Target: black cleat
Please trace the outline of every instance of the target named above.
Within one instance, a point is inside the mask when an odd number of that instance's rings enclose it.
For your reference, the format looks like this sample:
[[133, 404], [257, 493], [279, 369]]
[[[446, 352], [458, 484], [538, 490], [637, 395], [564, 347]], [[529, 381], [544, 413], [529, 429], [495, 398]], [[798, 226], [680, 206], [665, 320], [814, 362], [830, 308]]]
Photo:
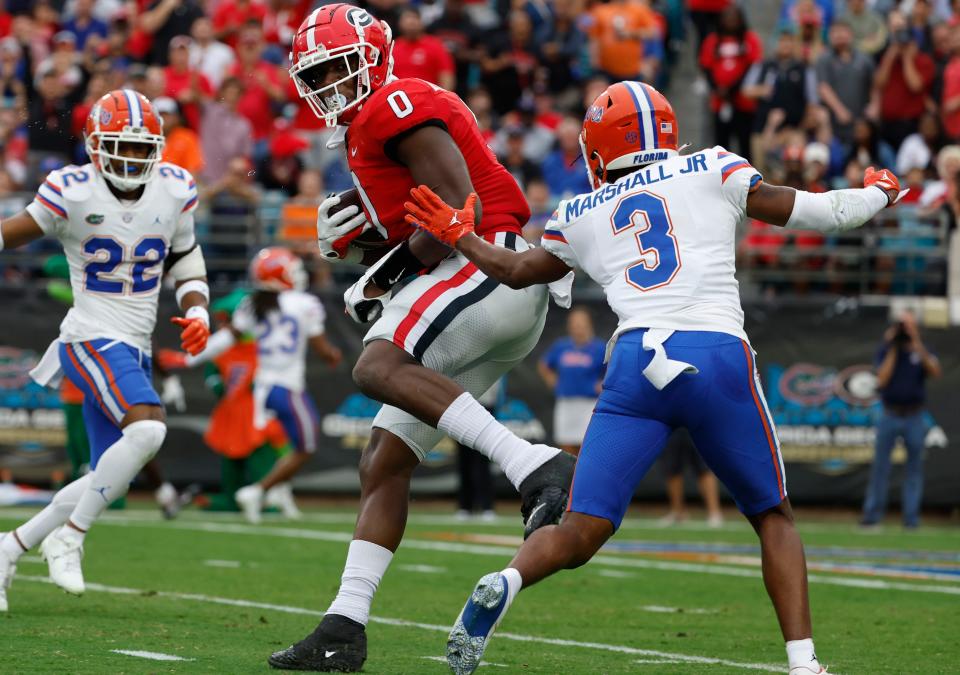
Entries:
[[356, 672], [360, 671], [366, 658], [367, 650], [365, 628], [362, 624], [340, 615], [328, 614], [321, 621], [315, 630], [300, 642], [270, 656], [268, 662], [270, 666], [277, 669], [325, 672]]
[[536, 469], [521, 483], [519, 490], [522, 500], [521, 509], [524, 525], [524, 539], [528, 538], [533, 532], [543, 526], [558, 523], [567, 506], [568, 490], [572, 480], [576, 461], [575, 457], [562, 451]]

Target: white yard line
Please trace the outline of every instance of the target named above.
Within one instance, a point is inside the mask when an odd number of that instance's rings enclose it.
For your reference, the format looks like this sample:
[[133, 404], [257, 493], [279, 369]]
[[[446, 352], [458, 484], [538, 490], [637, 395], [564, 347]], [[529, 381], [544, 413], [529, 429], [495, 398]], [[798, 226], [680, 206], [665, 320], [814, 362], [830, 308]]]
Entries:
[[638, 608], [644, 611], [655, 613], [670, 613], [699, 614], [713, 614], [717, 612], [717, 610], [700, 608], [682, 608], [653, 605], [645, 605]]
[[149, 651], [112, 649], [111, 652], [114, 653], [158, 661], [193, 661], [196, 659], [179, 657], [179, 656]]
[[421, 564], [399, 564], [395, 567], [402, 570], [418, 573], [431, 574], [441, 574], [447, 572], [447, 568], [437, 566]]
[[[294, 539], [349, 543], [353, 538], [351, 533], [265, 525], [255, 526], [238, 523], [193, 521], [163, 521], [158, 518], [148, 519], [119, 517], [115, 516], [101, 520], [100, 525], [160, 527], [170, 529], [254, 536], [271, 536]], [[647, 569], [750, 578], [762, 577], [760, 569], [725, 566], [713, 564], [653, 560], [606, 554], [594, 556], [589, 564], [621, 568]], [[813, 583], [873, 590], [917, 592], [960, 595], [960, 585], [939, 585], [899, 582], [873, 578], [809, 575], [808, 580]], [[512, 557], [516, 551], [515, 546], [492, 545], [423, 540], [408, 538], [402, 541], [400, 548], [503, 557]]]
[[[597, 650], [646, 657], [675, 660], [682, 663], [708, 665], [720, 665], [743, 669], [770, 672], [782, 672], [783, 665], [739, 662], [723, 659], [682, 654], [635, 648], [630, 646], [542, 637], [515, 633], [501, 632], [496, 634], [498, 639], [565, 647]], [[111, 586], [87, 582], [86, 590], [113, 594], [142, 596], [146, 600], [152, 597], [159, 597], [223, 605], [276, 611], [291, 614], [322, 617], [323, 612], [307, 608], [198, 594], [162, 591], [146, 596], [147, 590]], [[428, 631], [448, 633], [451, 627], [386, 617], [370, 616], [370, 622], [400, 627], [410, 627]], [[44, 577], [25, 575], [17, 575], [16, 580], [46, 583], [53, 583]]]
[[205, 566], [221, 568], [229, 568], [233, 569], [240, 568], [242, 565], [241, 561], [229, 560], [207, 559], [202, 562]]

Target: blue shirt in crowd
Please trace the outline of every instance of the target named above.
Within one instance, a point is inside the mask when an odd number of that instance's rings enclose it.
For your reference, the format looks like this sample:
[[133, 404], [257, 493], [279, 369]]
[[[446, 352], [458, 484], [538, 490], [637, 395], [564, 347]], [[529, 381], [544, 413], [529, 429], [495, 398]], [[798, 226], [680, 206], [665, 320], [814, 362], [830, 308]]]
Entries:
[[603, 378], [605, 371], [604, 357], [605, 353], [605, 341], [595, 338], [580, 347], [576, 346], [571, 338], [565, 337], [555, 341], [542, 360], [552, 371], [557, 372], [557, 382], [554, 393], [557, 398], [570, 397], [597, 397], [597, 383]]
[[[887, 385], [881, 391], [882, 399], [885, 404], [900, 406], [920, 405], [925, 401], [925, 384], [926, 374], [919, 354], [914, 351], [901, 350], [897, 357], [892, 375]], [[878, 368], [887, 354], [890, 345], [884, 344], [879, 348], [875, 361]]]

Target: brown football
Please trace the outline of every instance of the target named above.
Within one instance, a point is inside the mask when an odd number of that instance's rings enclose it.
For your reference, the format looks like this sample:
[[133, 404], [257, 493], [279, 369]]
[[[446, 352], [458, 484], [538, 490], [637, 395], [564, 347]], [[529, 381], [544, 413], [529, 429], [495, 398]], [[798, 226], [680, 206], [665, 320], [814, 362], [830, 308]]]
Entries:
[[[387, 242], [376, 228], [372, 227], [351, 240], [351, 243], [361, 249], [367, 250], [379, 248], [385, 245]], [[330, 210], [331, 214], [336, 213], [350, 206], [356, 206], [363, 212], [363, 205], [360, 197], [359, 192], [356, 188], [351, 188], [338, 194], [340, 202]]]

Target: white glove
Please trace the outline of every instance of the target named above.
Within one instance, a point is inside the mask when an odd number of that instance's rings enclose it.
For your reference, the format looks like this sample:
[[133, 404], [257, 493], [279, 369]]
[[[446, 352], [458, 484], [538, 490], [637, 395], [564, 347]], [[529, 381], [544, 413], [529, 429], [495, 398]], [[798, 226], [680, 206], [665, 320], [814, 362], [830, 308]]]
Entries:
[[374, 275], [403, 244], [401, 243], [396, 246], [388, 253], [382, 257], [373, 265], [367, 269], [363, 276], [344, 293], [344, 299], [346, 312], [355, 322], [363, 324], [375, 321], [382, 313], [384, 307], [392, 297], [392, 289], [386, 291], [383, 295], [373, 298], [364, 297], [364, 290]]
[[161, 401], [166, 405], [171, 406], [178, 412], [184, 412], [186, 409], [185, 392], [180, 379], [177, 375], [170, 375], [163, 378], [162, 383]]
[[371, 226], [362, 210], [357, 205], [352, 205], [335, 213], [331, 214], [330, 209], [339, 204], [340, 200], [336, 194], [325, 199], [318, 208], [317, 231], [319, 248], [325, 258], [335, 260], [339, 259], [340, 255], [333, 248], [334, 242], [358, 227], [364, 226], [366, 230]]

